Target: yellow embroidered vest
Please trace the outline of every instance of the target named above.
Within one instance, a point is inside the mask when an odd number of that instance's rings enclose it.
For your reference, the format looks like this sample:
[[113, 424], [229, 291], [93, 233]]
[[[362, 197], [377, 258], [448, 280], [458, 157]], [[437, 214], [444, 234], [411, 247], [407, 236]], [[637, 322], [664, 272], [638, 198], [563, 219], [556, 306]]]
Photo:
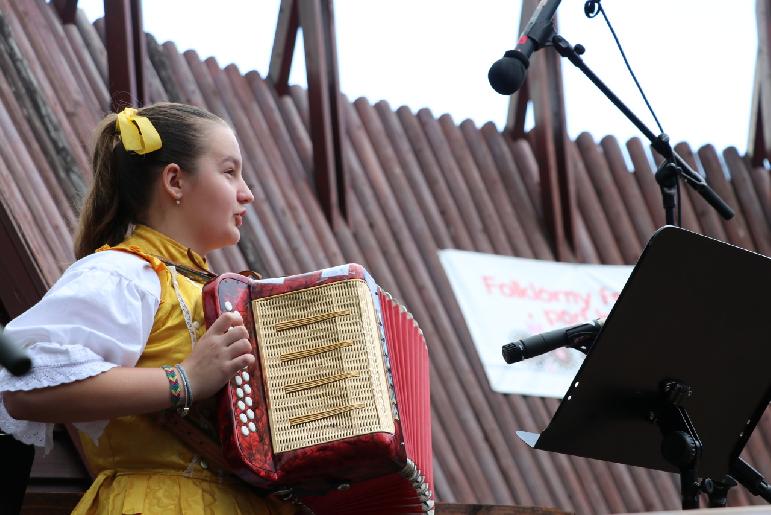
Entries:
[[[294, 513], [294, 507], [271, 498], [261, 498], [220, 471], [214, 471], [190, 449], [156, 421], [157, 414], [122, 417], [110, 420], [96, 445], [85, 433], [78, 434], [90, 470], [97, 478], [73, 513], [255, 513]], [[160, 260], [159, 256], [167, 261], [192, 268], [199, 268], [192, 258], [205, 265], [204, 259], [168, 237], [148, 227], [139, 225], [130, 237], [117, 246], [101, 248], [133, 253], [149, 262], [159, 276], [161, 289], [160, 302], [149, 338], [136, 367], [155, 367], [182, 362], [190, 353], [193, 345], [192, 331], [197, 341], [205, 332], [201, 292], [203, 284], [180, 274]], [[189, 325], [185, 320], [183, 302], [190, 315]], [[116, 503], [123, 508], [116, 512]]]

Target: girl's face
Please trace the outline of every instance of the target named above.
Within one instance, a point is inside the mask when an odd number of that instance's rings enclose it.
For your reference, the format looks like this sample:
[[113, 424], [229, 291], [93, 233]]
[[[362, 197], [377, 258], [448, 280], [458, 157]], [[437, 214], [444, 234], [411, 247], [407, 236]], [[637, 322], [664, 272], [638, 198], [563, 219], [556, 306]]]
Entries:
[[246, 212], [246, 205], [253, 201], [254, 197], [243, 179], [240, 148], [233, 132], [228, 126], [220, 123], [209, 123], [203, 138], [205, 146], [204, 151], [196, 163], [197, 169], [182, 186], [182, 207], [191, 238], [195, 243], [195, 250], [203, 254], [216, 249], [236, 244], [240, 238], [240, 227]]

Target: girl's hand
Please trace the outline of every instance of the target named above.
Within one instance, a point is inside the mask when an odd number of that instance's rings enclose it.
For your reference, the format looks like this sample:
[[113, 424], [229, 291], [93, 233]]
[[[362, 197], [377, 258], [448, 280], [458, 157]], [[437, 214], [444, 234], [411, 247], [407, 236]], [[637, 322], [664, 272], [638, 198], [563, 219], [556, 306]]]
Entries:
[[237, 371], [254, 363], [255, 359], [241, 315], [237, 311], [222, 313], [194, 347], [192, 353], [181, 363], [188, 376], [194, 401], [206, 399], [214, 394], [234, 376]]

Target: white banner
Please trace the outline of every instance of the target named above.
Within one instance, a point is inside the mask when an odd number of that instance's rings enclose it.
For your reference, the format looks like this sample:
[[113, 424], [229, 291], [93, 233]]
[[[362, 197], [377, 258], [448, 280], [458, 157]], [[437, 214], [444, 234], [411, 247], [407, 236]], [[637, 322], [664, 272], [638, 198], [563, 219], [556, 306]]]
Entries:
[[583, 354], [576, 350], [564, 348], [511, 365], [506, 364], [501, 355], [501, 346], [530, 335], [606, 317], [632, 271], [632, 266], [592, 265], [543, 261], [454, 250], [441, 250], [439, 255], [460, 306], [493, 390], [500, 392], [563, 398], [583, 359]]

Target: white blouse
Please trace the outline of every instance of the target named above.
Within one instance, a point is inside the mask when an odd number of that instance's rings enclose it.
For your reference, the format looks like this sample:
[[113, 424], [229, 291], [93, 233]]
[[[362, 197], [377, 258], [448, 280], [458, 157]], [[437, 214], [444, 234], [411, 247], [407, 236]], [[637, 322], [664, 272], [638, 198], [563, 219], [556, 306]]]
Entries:
[[[156, 273], [146, 261], [135, 255], [119, 251], [103, 251], [83, 258], [72, 264], [38, 303], [9, 323], [3, 332], [8, 339], [24, 348], [32, 359], [32, 368], [28, 374], [17, 378], [0, 367], [0, 430], [10, 434], [22, 442], [42, 447], [48, 452], [53, 444], [53, 424], [18, 420], [11, 417], [3, 405], [2, 391], [24, 391], [78, 381], [98, 374], [117, 366], [135, 366], [149, 337], [160, 300], [160, 282]], [[96, 442], [108, 421], [103, 420], [73, 424]]]

